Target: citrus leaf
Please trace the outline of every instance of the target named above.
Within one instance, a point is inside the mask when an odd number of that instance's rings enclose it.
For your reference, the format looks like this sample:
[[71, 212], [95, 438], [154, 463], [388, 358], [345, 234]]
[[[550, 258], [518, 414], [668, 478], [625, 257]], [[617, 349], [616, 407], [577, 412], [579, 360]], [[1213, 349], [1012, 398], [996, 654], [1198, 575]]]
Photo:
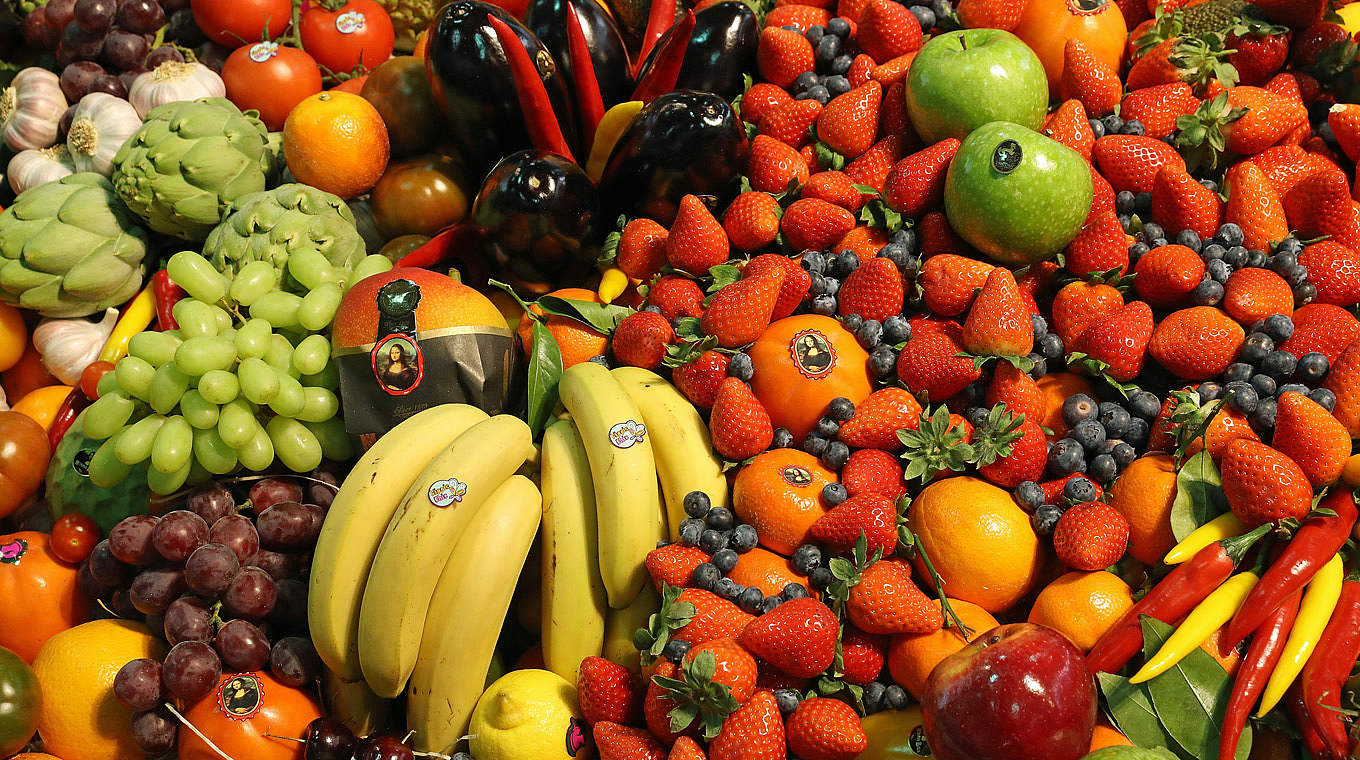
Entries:
[[527, 373], [527, 420], [535, 438], [541, 434], [558, 399], [558, 386], [563, 370], [560, 348], [552, 334], [542, 322], [534, 321], [532, 327], [532, 343], [529, 366]]
[[585, 323], [606, 334], [612, 333], [619, 323], [635, 311], [626, 307], [562, 298], [556, 296], [546, 295], [539, 298], [536, 303], [548, 314], [566, 317]]
[[1128, 677], [1102, 672], [1096, 674], [1100, 689], [1106, 700], [1107, 712], [1112, 721], [1124, 735], [1138, 747], [1171, 749], [1179, 755], [1183, 751], [1162, 725], [1152, 705], [1146, 684], [1130, 685]]
[[1173, 534], [1177, 541], [1184, 539], [1192, 531], [1223, 513], [1226, 506], [1223, 502], [1221, 476], [1207, 450], [1201, 450], [1187, 460], [1176, 476], [1176, 495], [1171, 509], [1170, 520]]
[[[1233, 681], [1219, 663], [1205, 650], [1197, 647], [1168, 670], [1145, 683], [1154, 709], [1162, 725], [1181, 747], [1199, 760], [1216, 760], [1225, 710], [1232, 690]], [[1172, 626], [1147, 616], [1142, 616], [1145, 649], [1160, 649], [1173, 630]], [[1235, 760], [1247, 760], [1252, 742], [1251, 730], [1249, 724], [1242, 733], [1235, 756]]]

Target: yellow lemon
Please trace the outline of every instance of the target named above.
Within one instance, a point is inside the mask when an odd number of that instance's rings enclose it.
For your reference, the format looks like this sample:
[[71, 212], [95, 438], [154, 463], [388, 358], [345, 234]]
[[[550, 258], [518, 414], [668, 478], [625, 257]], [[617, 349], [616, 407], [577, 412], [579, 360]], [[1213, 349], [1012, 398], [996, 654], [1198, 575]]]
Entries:
[[1337, 13], [1341, 17], [1343, 26], [1349, 34], [1353, 35], [1360, 30], [1360, 4], [1356, 3], [1351, 3], [1337, 9]]
[[868, 738], [867, 749], [857, 756], [857, 760], [907, 760], [913, 758], [934, 756], [926, 739], [921, 706], [914, 705], [904, 710], [898, 711], [887, 710], [869, 715], [863, 719], [862, 724]]
[[471, 753], [480, 760], [581, 760], [592, 754], [587, 741], [587, 728], [578, 707], [575, 687], [557, 674], [544, 670], [515, 670], [500, 678], [485, 691], [474, 710], [469, 727]]

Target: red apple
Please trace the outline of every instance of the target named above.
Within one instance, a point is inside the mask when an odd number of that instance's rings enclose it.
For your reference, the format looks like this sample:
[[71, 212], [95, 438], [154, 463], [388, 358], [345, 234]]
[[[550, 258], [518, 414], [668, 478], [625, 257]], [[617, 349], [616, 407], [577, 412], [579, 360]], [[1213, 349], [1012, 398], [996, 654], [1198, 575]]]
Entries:
[[1096, 716], [1097, 698], [1095, 682], [1080, 651], [1061, 633], [1039, 625], [1020, 623], [1000, 626], [976, 638], [973, 643], [939, 663], [930, 674], [921, 700], [926, 733], [939, 760], [1077, 760], [1088, 752]]

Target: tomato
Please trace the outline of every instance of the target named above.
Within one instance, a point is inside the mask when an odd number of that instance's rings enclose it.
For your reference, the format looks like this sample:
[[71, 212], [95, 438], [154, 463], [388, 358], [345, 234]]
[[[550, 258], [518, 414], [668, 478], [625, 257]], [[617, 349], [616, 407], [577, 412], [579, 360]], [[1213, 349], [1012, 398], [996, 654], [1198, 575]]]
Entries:
[[234, 49], [264, 39], [266, 34], [274, 38], [282, 33], [290, 23], [292, 8], [290, 0], [191, 0], [191, 8], [196, 23], [208, 38], [230, 49]]
[[40, 424], [24, 414], [12, 411], [0, 412], [0, 517], [5, 517], [16, 511], [42, 484], [50, 455], [46, 432]]
[[77, 568], [61, 561], [51, 550], [48, 533], [22, 531], [0, 536], [0, 646], [12, 651], [26, 662], [31, 663], [48, 639], [58, 633], [86, 621], [90, 610], [90, 601], [79, 589]]
[[384, 239], [410, 234], [432, 236], [442, 229], [463, 219], [469, 209], [469, 194], [465, 191], [466, 183], [457, 164], [450, 158], [434, 155], [426, 155], [389, 166], [372, 190], [370, 202], [375, 222]]
[[[186, 711], [185, 718], [228, 755], [234, 758], [257, 760], [295, 760], [302, 755], [299, 744], [285, 739], [268, 737], [302, 737], [308, 724], [322, 715], [315, 701], [303, 691], [285, 686], [264, 672], [224, 673], [214, 692]], [[190, 730], [181, 726], [179, 733], [179, 760], [221, 760], [221, 756], [210, 748]]]
[[1051, 98], [1058, 97], [1064, 58], [1064, 48], [1068, 39], [1079, 39], [1099, 58], [1115, 70], [1119, 70], [1128, 31], [1122, 13], [1117, 5], [1110, 0], [1030, 0], [1014, 33], [1034, 50], [1044, 65], [1049, 81]]
[[100, 539], [98, 526], [92, 518], [80, 513], [72, 513], [63, 516], [54, 523], [51, 534], [51, 550], [59, 559], [72, 564], [78, 564], [87, 559]]
[[30, 666], [16, 654], [8, 649], [0, 648], [0, 756], [8, 756], [24, 748], [35, 733], [42, 701], [40, 688], [36, 676]]
[[95, 361], [88, 365], [82, 372], [78, 385], [90, 401], [98, 399], [97, 385], [103, 375], [114, 369], [114, 363], [106, 361]]
[[258, 111], [261, 119], [271, 131], [280, 130], [293, 107], [306, 98], [322, 90], [322, 75], [315, 61], [308, 53], [296, 48], [281, 46], [273, 42], [262, 42], [238, 48], [226, 59], [222, 74], [229, 99], [239, 107]]
[[414, 56], [397, 56], [380, 65], [367, 79], [360, 94], [379, 111], [388, 130], [391, 154], [398, 157], [417, 155], [433, 149], [440, 134], [443, 118], [432, 99], [424, 60]]
[[314, 3], [301, 15], [300, 32], [302, 47], [314, 57], [318, 64], [335, 74], [348, 73], [361, 66], [368, 69], [375, 68], [392, 55], [395, 39], [394, 27], [386, 10], [374, 0], [350, 0], [332, 11], [326, 5]]

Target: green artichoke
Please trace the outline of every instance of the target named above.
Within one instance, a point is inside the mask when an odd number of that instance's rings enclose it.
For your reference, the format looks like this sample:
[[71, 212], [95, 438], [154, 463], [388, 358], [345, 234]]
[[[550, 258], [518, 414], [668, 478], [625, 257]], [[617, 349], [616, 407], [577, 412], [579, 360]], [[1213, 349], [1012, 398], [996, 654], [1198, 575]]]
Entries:
[[126, 142], [114, 157], [113, 185], [132, 211], [147, 220], [153, 230], [192, 241], [201, 241], [222, 220], [235, 200], [251, 193], [263, 191], [277, 164], [265, 126], [252, 111], [243, 112], [223, 97], [168, 103], [150, 111], [142, 127]]
[[0, 217], [0, 300], [39, 312], [46, 317], [61, 318], [85, 316], [125, 302], [137, 293], [144, 280], [143, 260], [147, 252], [148, 236], [136, 217], [125, 208], [108, 179], [96, 173], [78, 173], [24, 191]]
[[271, 190], [240, 197], [233, 205], [229, 214], [208, 236], [202, 253], [220, 272], [233, 273], [252, 260], [267, 260], [282, 272], [291, 254], [307, 251], [320, 252], [335, 267], [350, 268], [366, 255], [365, 243], [357, 229], [353, 213], [344, 201], [337, 196], [303, 184], [285, 184]]

